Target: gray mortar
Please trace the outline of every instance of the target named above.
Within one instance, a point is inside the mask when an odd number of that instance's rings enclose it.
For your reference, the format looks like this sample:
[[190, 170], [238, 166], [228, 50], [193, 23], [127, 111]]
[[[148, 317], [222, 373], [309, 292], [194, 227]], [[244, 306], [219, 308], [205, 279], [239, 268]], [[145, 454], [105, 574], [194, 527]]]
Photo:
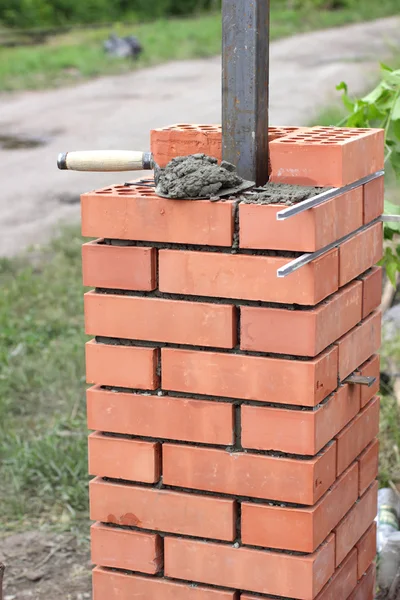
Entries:
[[[287, 360], [295, 360], [299, 362], [306, 362], [314, 359], [312, 356], [301, 356], [266, 352], [242, 350], [237, 347], [231, 349], [208, 346], [193, 345], [168, 342], [141, 340], [100, 336], [95, 336], [95, 342], [102, 344], [121, 346], [130, 346], [158, 348], [173, 348], [185, 350], [189, 350], [209, 352], [218, 352], [222, 354], [227, 354], [253, 357], [276, 358]], [[331, 344], [326, 350], [332, 347]]]
[[[306, 312], [315, 310], [315, 305], [309, 305], [287, 304], [276, 302], [271, 302], [255, 300], [244, 300], [232, 298], [223, 298], [208, 296], [171, 293], [160, 292], [158, 289], [148, 292], [142, 292], [126, 290], [122, 290], [109, 288], [95, 288], [94, 291], [99, 294], [110, 295], [115, 295], [135, 297], [145, 297], [161, 298], [171, 300], [177, 300], [193, 302], [209, 302], [213, 304], [227, 304], [235, 306], [239, 308], [242, 306], [247, 306], [267, 308], [277, 308], [290, 311], [302, 311]], [[319, 303], [324, 306], [330, 300], [334, 294]]]
[[213, 197], [217, 195], [220, 190], [233, 188], [243, 183], [243, 179], [237, 175], [235, 166], [223, 160], [219, 166], [217, 159], [201, 154], [196, 154], [185, 157], [178, 157], [171, 160], [165, 168], [160, 172], [158, 182], [156, 189], [156, 193], [167, 195], [172, 198], [195, 198]]
[[263, 205], [276, 204], [282, 204], [288, 206], [290, 206], [309, 199], [325, 191], [330, 188], [312, 187], [286, 184], [268, 183], [261, 188], [257, 188], [257, 191], [248, 191], [241, 199], [241, 201], [246, 204], [259, 204]]
[[199, 251], [210, 253], [229, 254], [238, 254], [264, 257], [268, 256], [286, 258], [292, 259], [297, 258], [303, 254], [302, 252], [287, 251], [279, 250], [271, 250], [243, 249], [237, 248], [239, 237], [239, 230], [238, 208], [239, 200], [236, 198], [231, 198], [231, 200], [237, 200], [234, 216], [235, 224], [234, 241], [232, 246], [205, 246], [201, 244], [190, 244], [146, 241], [135, 241], [112, 239], [106, 239], [98, 244], [100, 245], [129, 246], [146, 247], [153, 247], [161, 250], [168, 249], [174, 250]]
[[[293, 412], [315, 412], [319, 410], [331, 400], [335, 392], [333, 392], [318, 404], [314, 406], [291, 405], [279, 403], [268, 402], [261, 400], [242, 400], [235, 398], [191, 393], [191, 399], [202, 401], [211, 401], [220, 403], [231, 404], [237, 407], [242, 406], [266, 407], [289, 410]], [[101, 388], [108, 391], [116, 393], [120, 392], [125, 393], [130, 393], [142, 396], [150, 396], [159, 395], [157, 390], [148, 391], [135, 388], [126, 388], [115, 386], [110, 386], [102, 385]], [[176, 391], [162, 390], [162, 395], [168, 397], [187, 399], [187, 393]], [[127, 434], [118, 434], [122, 436]]]

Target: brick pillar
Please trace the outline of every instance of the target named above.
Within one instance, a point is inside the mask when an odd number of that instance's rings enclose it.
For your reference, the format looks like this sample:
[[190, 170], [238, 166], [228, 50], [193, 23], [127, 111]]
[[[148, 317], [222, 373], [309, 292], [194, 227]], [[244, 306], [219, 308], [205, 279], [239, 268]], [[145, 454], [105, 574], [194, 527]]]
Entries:
[[[89, 441], [90, 497], [92, 544], [94, 600], [250, 600], [273, 597], [303, 600], [372, 600], [375, 577], [375, 517], [377, 509], [378, 428], [379, 414], [378, 382], [371, 389], [342, 383], [354, 371], [379, 378], [381, 268], [373, 266], [382, 257], [382, 225], [378, 222], [284, 279], [277, 279], [276, 270], [291, 260], [291, 254], [317, 250], [373, 221], [383, 210], [383, 182], [382, 178], [281, 223], [274, 219], [279, 206], [238, 203], [234, 201], [188, 201], [160, 199], [149, 188], [116, 186], [82, 195], [83, 235], [100, 239], [83, 245], [83, 283], [96, 289], [85, 295], [86, 333], [96, 337], [86, 347], [87, 382], [94, 384], [87, 392]], [[383, 168], [383, 132], [374, 130], [271, 128], [271, 169], [273, 181], [340, 187]], [[201, 151], [220, 158], [221, 134], [219, 127], [181, 125], [152, 132], [152, 149], [157, 161], [165, 165], [172, 157]]]

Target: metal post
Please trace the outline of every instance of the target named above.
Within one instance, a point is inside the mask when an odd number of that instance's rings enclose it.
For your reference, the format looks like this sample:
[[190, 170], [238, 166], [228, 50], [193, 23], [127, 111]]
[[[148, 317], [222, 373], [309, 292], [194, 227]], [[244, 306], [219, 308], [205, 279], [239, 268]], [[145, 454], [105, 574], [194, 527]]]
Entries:
[[258, 185], [264, 185], [268, 180], [268, 97], [269, 75], [269, 28], [270, 0], [222, 0], [223, 34], [222, 63], [222, 132], [223, 158], [236, 165], [239, 175], [247, 180], [253, 181]]

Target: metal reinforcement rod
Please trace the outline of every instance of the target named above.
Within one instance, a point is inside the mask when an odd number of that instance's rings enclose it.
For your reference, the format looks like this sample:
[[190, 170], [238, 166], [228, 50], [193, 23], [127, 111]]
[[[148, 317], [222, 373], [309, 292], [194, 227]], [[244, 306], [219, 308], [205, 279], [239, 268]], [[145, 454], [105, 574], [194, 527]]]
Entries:
[[381, 217], [378, 218], [364, 226], [334, 242], [313, 253], [307, 253], [300, 256], [277, 270], [277, 277], [282, 278], [287, 276], [313, 261], [333, 249], [337, 247], [357, 234], [364, 231], [381, 221]]
[[285, 220], [290, 217], [294, 216], [326, 202], [331, 199], [357, 188], [384, 175], [384, 171], [378, 171], [378, 172], [363, 178], [353, 183], [340, 188], [333, 188], [319, 194], [309, 199], [289, 207], [278, 212], [276, 216], [277, 220]]

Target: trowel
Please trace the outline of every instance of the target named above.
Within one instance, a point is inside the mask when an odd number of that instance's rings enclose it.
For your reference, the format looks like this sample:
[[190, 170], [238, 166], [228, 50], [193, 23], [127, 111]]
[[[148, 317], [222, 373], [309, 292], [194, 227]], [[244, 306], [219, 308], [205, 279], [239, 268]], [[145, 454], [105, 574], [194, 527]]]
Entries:
[[[78, 151], [62, 153], [58, 155], [57, 165], [59, 169], [64, 170], [91, 172], [122, 172], [133, 171], [154, 170], [155, 193], [159, 196], [166, 198], [172, 198], [172, 196], [162, 193], [157, 188], [159, 180], [162, 170], [153, 159], [153, 155], [149, 152], [131, 151], [111, 151]], [[241, 184], [233, 188], [219, 189], [215, 196], [219, 198], [226, 197], [242, 192], [254, 187], [254, 182], [244, 180]], [[190, 198], [194, 200], [201, 199], [205, 199], [210, 197]], [[135, 185], [135, 183], [128, 183], [124, 185]]]

